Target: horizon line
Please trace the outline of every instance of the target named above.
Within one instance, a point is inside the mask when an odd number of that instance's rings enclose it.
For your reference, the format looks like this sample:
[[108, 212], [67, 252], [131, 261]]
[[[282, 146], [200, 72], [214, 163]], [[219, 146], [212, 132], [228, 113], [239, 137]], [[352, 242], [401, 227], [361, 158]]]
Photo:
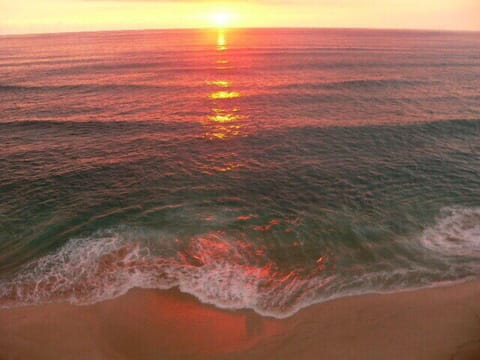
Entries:
[[195, 31], [242, 30], [276, 30], [280, 29], [289, 30], [347, 30], [380, 31], [400, 31], [423, 32], [452, 33], [480, 33], [480, 29], [449, 29], [427, 28], [401, 28], [375, 27], [371, 28], [365, 27], [341, 27], [301, 26], [277, 26], [275, 27], [204, 27], [182, 28], [183, 27], [159, 28], [108, 29], [86, 30], [78, 30], [51, 32], [50, 31], [40, 32], [10, 33], [0, 33], [0, 37], [19, 36], [52, 35], [72, 34], [93, 33], [127, 32], [163, 31]]

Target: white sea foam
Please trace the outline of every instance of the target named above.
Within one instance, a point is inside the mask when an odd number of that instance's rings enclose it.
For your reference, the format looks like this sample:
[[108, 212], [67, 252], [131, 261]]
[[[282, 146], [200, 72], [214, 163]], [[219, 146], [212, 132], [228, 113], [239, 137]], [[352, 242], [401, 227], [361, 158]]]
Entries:
[[[229, 309], [250, 308], [263, 315], [285, 317], [308, 305], [340, 297], [372, 292], [387, 292], [429, 286], [457, 280], [472, 275], [472, 271], [456, 271], [472, 265], [464, 264], [449, 267], [453, 273], [447, 274], [425, 264], [412, 263], [406, 268], [392, 268], [388, 271], [363, 268], [362, 273], [348, 271], [326, 272], [320, 268], [307, 270], [293, 267], [286, 269], [269, 259], [266, 249], [246, 241], [229, 239], [224, 233], [211, 233], [191, 239], [186, 243], [171, 241], [168, 246], [160, 246], [151, 240], [145, 241], [145, 233], [124, 229], [114, 231], [105, 231], [86, 238], [73, 239], [55, 252], [34, 261], [23, 268], [12, 278], [0, 281], [0, 306], [6, 307], [64, 301], [80, 305], [89, 304], [121, 296], [133, 288], [167, 289], [177, 287], [183, 292], [194, 295], [202, 302]], [[421, 234], [420, 241], [425, 250], [434, 256], [480, 257], [480, 208], [447, 208], [442, 210], [437, 222]], [[163, 238], [164, 234], [158, 233], [156, 239]]]
[[151, 282], [150, 273], [142, 267], [142, 263], [150, 257], [148, 248], [142, 247], [137, 244], [127, 243], [116, 233], [106, 233], [94, 238], [73, 239], [56, 252], [36, 260], [25, 267], [12, 279], [1, 284], [0, 289], [0, 297], [7, 303], [33, 304], [61, 300], [66, 300], [76, 304], [89, 303], [121, 295], [128, 291], [132, 284], [136, 286], [148, 286]]
[[321, 276], [309, 278], [296, 271], [284, 272], [264, 256], [264, 250], [242, 241], [226, 239], [218, 234], [210, 234], [192, 239], [189, 244], [170, 256], [155, 254], [141, 241], [131, 241], [136, 237], [129, 233], [109, 231], [87, 238], [73, 239], [55, 253], [45, 256], [31, 263], [21, 270], [14, 278], [0, 282], [0, 306], [6, 307], [63, 301], [67, 301], [74, 304], [85, 305], [117, 297], [124, 294], [132, 288], [147, 288], [166, 289], [177, 287], [183, 292], [192, 294], [203, 302], [230, 309], [250, 308], [265, 315], [282, 317], [297, 311], [300, 305], [314, 297], [314, 292], [329, 282], [332, 278]]
[[480, 257], [480, 208], [449, 207], [442, 209], [441, 213], [435, 225], [425, 230], [421, 237], [421, 242], [426, 248], [445, 255], [469, 257]]

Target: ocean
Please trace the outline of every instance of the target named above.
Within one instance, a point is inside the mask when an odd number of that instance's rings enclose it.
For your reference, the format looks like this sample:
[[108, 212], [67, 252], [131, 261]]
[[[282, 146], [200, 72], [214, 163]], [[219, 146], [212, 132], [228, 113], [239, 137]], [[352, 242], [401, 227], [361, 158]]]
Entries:
[[480, 33], [360, 30], [250, 29], [105, 32], [10, 36], [0, 36], [0, 308], [56, 302], [90, 304], [124, 295], [132, 288], [167, 289], [176, 288], [206, 303], [229, 309], [252, 309], [265, 316], [286, 317], [311, 304], [350, 295], [399, 291], [479, 278], [480, 268]]

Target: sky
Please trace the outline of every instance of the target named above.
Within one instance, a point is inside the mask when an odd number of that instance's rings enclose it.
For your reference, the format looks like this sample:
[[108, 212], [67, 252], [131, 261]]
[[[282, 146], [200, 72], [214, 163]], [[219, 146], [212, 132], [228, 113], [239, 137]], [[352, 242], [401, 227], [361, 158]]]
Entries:
[[0, 0], [0, 34], [11, 34], [129, 29], [186, 28], [197, 28], [227, 26], [236, 27], [321, 27], [366, 28], [431, 29], [446, 30], [480, 30], [480, 0], [290, 0], [229, 0], [219, 1], [195, 0]]

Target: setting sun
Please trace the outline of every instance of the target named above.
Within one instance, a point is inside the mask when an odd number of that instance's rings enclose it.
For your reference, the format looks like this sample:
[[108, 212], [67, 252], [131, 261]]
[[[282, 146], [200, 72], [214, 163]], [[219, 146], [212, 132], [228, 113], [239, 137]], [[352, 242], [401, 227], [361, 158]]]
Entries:
[[232, 14], [227, 12], [218, 12], [212, 14], [211, 17], [212, 24], [216, 27], [222, 27], [220, 28], [226, 27], [231, 25], [232, 18]]

